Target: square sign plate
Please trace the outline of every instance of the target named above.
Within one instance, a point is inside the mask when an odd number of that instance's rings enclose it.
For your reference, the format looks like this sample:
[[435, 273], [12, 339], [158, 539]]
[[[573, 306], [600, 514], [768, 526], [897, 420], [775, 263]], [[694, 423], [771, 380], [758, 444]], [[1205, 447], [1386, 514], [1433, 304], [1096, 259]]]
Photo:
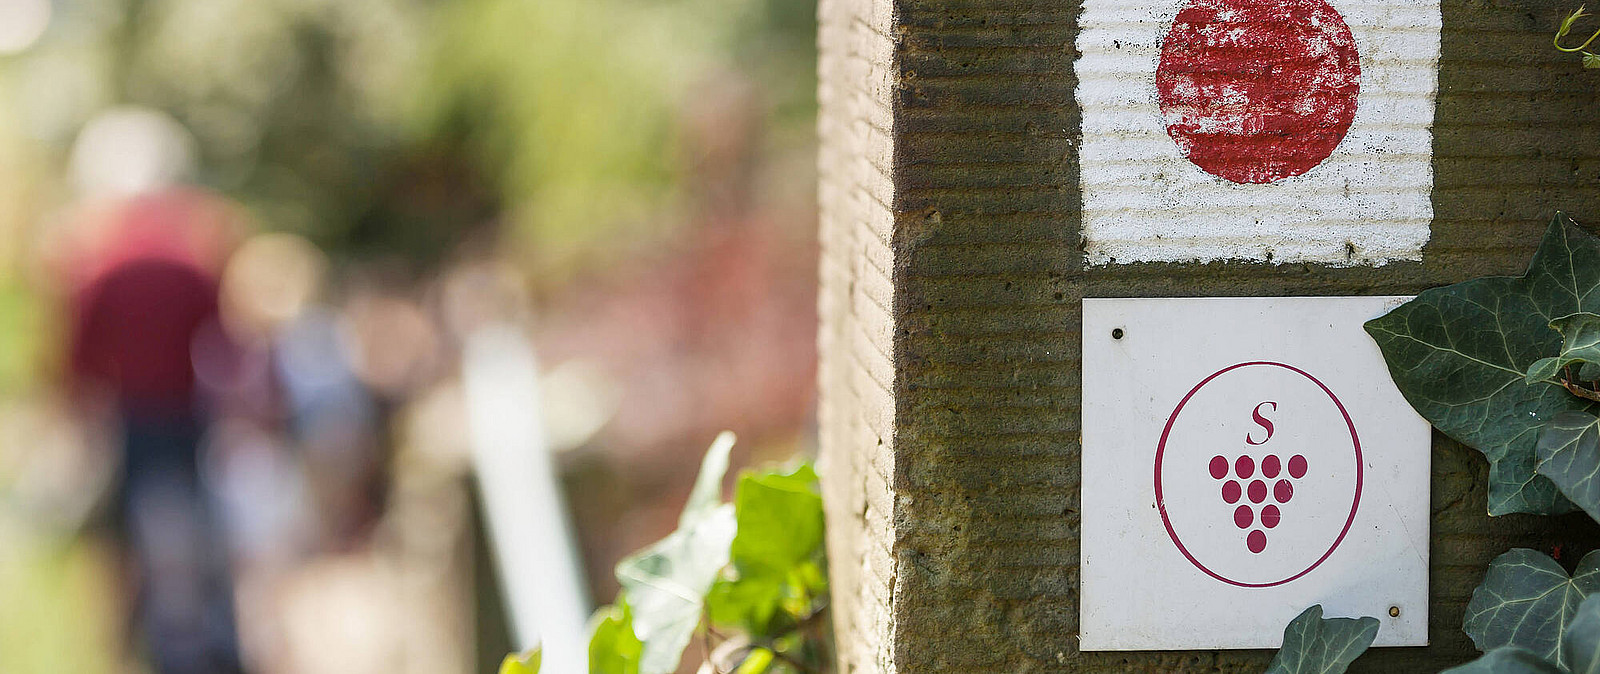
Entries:
[[1081, 648], [1085, 650], [1276, 648], [1287, 623], [1312, 604], [1322, 604], [1327, 617], [1375, 616], [1381, 623], [1376, 646], [1427, 645], [1430, 429], [1395, 388], [1380, 352], [1361, 325], [1406, 300], [1402, 297], [1307, 297], [1303, 298], [1099, 299], [1084, 300], [1081, 516]]

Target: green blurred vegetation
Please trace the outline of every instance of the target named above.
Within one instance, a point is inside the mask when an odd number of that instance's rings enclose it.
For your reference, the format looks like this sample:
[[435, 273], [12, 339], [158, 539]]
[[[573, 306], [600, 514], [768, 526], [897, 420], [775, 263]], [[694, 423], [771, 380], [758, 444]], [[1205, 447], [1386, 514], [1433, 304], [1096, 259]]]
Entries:
[[[0, 88], [11, 102], [23, 137], [39, 147], [29, 168], [62, 178], [72, 140], [85, 121], [110, 105], [133, 104], [168, 113], [193, 135], [198, 162], [195, 180], [247, 204], [265, 227], [300, 232], [336, 254], [358, 257], [393, 255], [426, 267], [460, 240], [486, 233], [523, 254], [533, 273], [561, 275], [624, 240], [645, 247], [683, 223], [679, 118], [698, 81], [736, 76], [761, 85], [774, 144], [804, 147], [810, 142], [814, 73], [812, 0], [72, 0], [58, 3], [55, 21], [37, 46], [0, 62]], [[68, 186], [45, 183], [43, 206], [73, 197]]]
[[[414, 276], [428, 273], [462, 244], [493, 247], [514, 259], [535, 285], [558, 286], [581, 274], [610, 273], [631, 258], [650, 255], [697, 223], [693, 180], [697, 149], [685, 146], [686, 123], [708, 82], [739, 81], [755, 89], [761, 157], [796, 157], [809, 168], [814, 127], [814, 0], [54, 0], [52, 21], [41, 39], [23, 52], [0, 55], [0, 400], [49, 397], [47, 379], [59, 359], [61, 318], [46, 260], [50, 245], [88, 196], [74, 179], [73, 150], [86, 124], [108, 110], [131, 105], [165, 114], [185, 132], [193, 166], [182, 178], [241, 203], [259, 228], [301, 233], [329, 253], [336, 265], [379, 263]], [[108, 672], [116, 668], [116, 600], [107, 558], [69, 532], [29, 527], [0, 532], [0, 671]], [[8, 493], [0, 487], [0, 528], [5, 528]]]

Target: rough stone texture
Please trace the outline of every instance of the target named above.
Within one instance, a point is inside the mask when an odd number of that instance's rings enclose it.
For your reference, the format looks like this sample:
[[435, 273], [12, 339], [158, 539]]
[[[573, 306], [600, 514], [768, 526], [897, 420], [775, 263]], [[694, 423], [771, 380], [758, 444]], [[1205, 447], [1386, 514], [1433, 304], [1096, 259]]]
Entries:
[[893, 605], [892, 516], [894, 367], [890, 312], [894, 293], [890, 280], [893, 215], [892, 163], [891, 66], [894, 50], [888, 4], [850, 0], [819, 1], [820, 41], [819, 135], [821, 140], [819, 193], [822, 228], [819, 310], [823, 317], [818, 336], [820, 386], [825, 403], [819, 407], [821, 462], [832, 475], [823, 485], [828, 517], [828, 543], [834, 592], [832, 607], [843, 672], [892, 672], [895, 668], [889, 650], [894, 638]]
[[[1549, 47], [1550, 32], [1569, 8], [1565, 3], [1518, 0], [1444, 0], [1440, 83], [1434, 134], [1434, 224], [1422, 261], [1369, 268], [1229, 263], [1112, 265], [1085, 269], [1080, 243], [1073, 61], [1078, 3], [1072, 0], [822, 0], [820, 92], [822, 239], [820, 432], [841, 672], [1261, 671], [1269, 652], [1081, 653], [1076, 650], [1079, 417], [1079, 318], [1083, 296], [1345, 295], [1406, 293], [1482, 275], [1520, 273], [1553, 209], [1563, 209], [1582, 222], [1600, 224], [1600, 79]], [[1431, 647], [1371, 650], [1352, 671], [1436, 671], [1475, 654], [1460, 628], [1464, 606], [1490, 558], [1514, 545], [1556, 551], [1568, 565], [1600, 539], [1586, 518], [1485, 517], [1484, 463], [1476, 453], [1436, 436], [1434, 460]]]

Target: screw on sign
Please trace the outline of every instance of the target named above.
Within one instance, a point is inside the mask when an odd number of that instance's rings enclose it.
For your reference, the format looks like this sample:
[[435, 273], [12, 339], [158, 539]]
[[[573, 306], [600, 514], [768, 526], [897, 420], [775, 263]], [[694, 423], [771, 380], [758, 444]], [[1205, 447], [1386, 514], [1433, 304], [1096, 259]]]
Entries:
[[1324, 0], [1191, 0], [1177, 15], [1164, 41], [1156, 73], [1157, 95], [1169, 134], [1190, 161], [1206, 172], [1236, 183], [1269, 183], [1305, 173], [1325, 160], [1344, 138], [1354, 120], [1360, 86], [1360, 58], [1353, 35], [1340, 14]]
[[1159, 513], [1176, 550], [1199, 570], [1222, 582], [1245, 587], [1272, 587], [1305, 576], [1335, 553], [1354, 521], [1359, 505], [1363, 470], [1359, 437], [1354, 422], [1336, 395], [1311, 374], [1288, 364], [1257, 361], [1235, 364], [1211, 374], [1188, 391], [1170, 415], [1155, 454], [1155, 491]]

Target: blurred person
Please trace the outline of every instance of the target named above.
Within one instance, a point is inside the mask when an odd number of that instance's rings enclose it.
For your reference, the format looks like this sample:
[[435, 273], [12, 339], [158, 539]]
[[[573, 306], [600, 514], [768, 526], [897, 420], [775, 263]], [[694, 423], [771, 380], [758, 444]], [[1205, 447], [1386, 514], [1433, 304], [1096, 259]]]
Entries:
[[94, 235], [72, 267], [83, 276], [72, 297], [68, 375], [74, 396], [84, 411], [117, 428], [122, 471], [113, 502], [112, 522], [123, 559], [123, 575], [129, 594], [129, 636], [159, 674], [226, 673], [240, 671], [228, 559], [216, 518], [202, 489], [199, 472], [199, 447], [206, 420], [196, 389], [193, 346], [198, 335], [218, 318], [216, 261], [207, 257], [224, 234], [216, 220], [216, 200], [198, 191], [174, 190], [133, 197], [118, 203], [93, 224]]

